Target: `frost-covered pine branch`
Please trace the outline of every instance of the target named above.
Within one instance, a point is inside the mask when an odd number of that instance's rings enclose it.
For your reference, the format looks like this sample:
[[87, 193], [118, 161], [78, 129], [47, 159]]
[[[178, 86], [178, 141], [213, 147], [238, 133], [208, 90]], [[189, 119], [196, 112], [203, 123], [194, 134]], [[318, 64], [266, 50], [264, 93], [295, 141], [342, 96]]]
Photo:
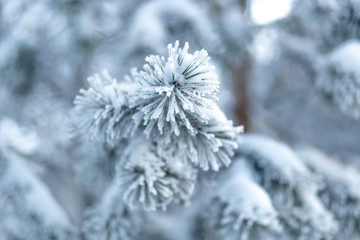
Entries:
[[132, 90], [133, 84], [118, 84], [117, 81], [110, 76], [105, 70], [102, 76], [96, 75], [88, 78], [88, 82], [90, 87], [88, 90], [81, 89], [80, 92], [81, 95], [77, 96], [74, 102], [75, 104], [75, 115], [74, 120], [77, 125], [79, 130], [89, 134], [94, 138], [98, 139], [104, 142], [110, 142], [124, 138], [131, 133], [132, 120], [131, 119], [133, 113], [129, 107], [129, 100], [128, 96], [130, 91]]
[[213, 70], [214, 68], [209, 62], [209, 58], [205, 50], [196, 51], [192, 54], [188, 53], [189, 47], [187, 42], [182, 49], [177, 42], [168, 46], [168, 58], [152, 55], [146, 58], [147, 63], [140, 72], [133, 68], [130, 76], [126, 77], [126, 81], [118, 82], [105, 72], [102, 77], [97, 75], [88, 79], [90, 87], [88, 90], [81, 90], [75, 101], [75, 107], [74, 118], [80, 132], [89, 134], [100, 142], [115, 145], [120, 141], [124, 141], [126, 145], [118, 161], [117, 174], [120, 185], [127, 185], [124, 194], [124, 201], [131, 206], [141, 205], [146, 209], [155, 210], [159, 208], [165, 209], [167, 205], [174, 201], [188, 201], [193, 191], [196, 180], [196, 173], [195, 168], [199, 167], [206, 171], [210, 169], [217, 171], [222, 166], [226, 166], [230, 164], [233, 151], [237, 144], [238, 133], [243, 129], [239, 127], [233, 127], [232, 122], [228, 120], [216, 105], [219, 82]]
[[157, 155], [151, 148], [151, 144], [144, 137], [133, 140], [124, 152], [123, 157], [118, 165], [118, 179], [121, 184], [128, 189], [123, 194], [124, 201], [133, 209], [138, 204], [143, 205], [147, 210], [165, 209], [168, 204], [175, 199], [187, 202], [192, 194], [194, 189], [196, 178], [196, 172], [192, 167], [185, 164], [176, 156], [167, 156], [172, 158], [169, 162]]
[[242, 138], [242, 143], [237, 150], [237, 154], [246, 158], [255, 171], [257, 180], [270, 195], [275, 208], [279, 214], [280, 221], [284, 226], [284, 231], [287, 237], [301, 239], [320, 239], [333, 237], [338, 229], [338, 225], [333, 215], [325, 206], [322, 202], [318, 194], [321, 189], [321, 183], [318, 177], [310, 171], [307, 167], [291, 149], [285, 145], [269, 138], [256, 135], [244, 135]]
[[179, 48], [179, 42], [176, 42], [174, 46], [168, 45], [168, 58], [152, 55], [146, 58], [148, 64], [144, 65], [144, 70], [139, 72], [133, 71], [132, 76], [135, 81], [140, 86], [132, 100], [132, 105], [140, 108], [139, 113], [134, 116], [136, 122], [143, 120], [147, 127], [145, 132], [148, 136], [155, 126], [161, 134], [166, 134], [165, 137], [173, 133], [178, 136], [180, 133], [179, 126], [185, 126], [191, 134], [197, 131], [191, 122], [194, 118], [206, 124], [208, 119], [205, 113], [205, 108], [210, 107], [213, 101], [217, 100], [217, 95], [219, 83], [213, 71], [213, 67], [208, 63], [209, 59], [205, 50], [197, 51], [193, 54], [188, 53], [189, 46], [186, 43], [183, 49]]
[[339, 228], [342, 230], [337, 234], [335, 239], [355, 239], [359, 236], [360, 230], [360, 193], [359, 189], [360, 179], [360, 174], [359, 170], [351, 166], [345, 166], [338, 161], [326, 155], [318, 150], [309, 147], [305, 148], [304, 147], [297, 150], [299, 156], [303, 159], [306, 164], [324, 179], [324, 188], [319, 192], [322, 200], [328, 209], [332, 211], [340, 225]]
[[211, 227], [220, 232], [223, 239], [273, 239], [281, 229], [278, 218], [278, 214], [273, 205], [270, 197], [266, 191], [254, 180], [251, 167], [246, 163], [246, 159], [239, 158], [234, 160], [230, 170], [219, 182], [218, 188], [213, 194], [214, 196], [208, 208], [210, 213], [208, 217]]

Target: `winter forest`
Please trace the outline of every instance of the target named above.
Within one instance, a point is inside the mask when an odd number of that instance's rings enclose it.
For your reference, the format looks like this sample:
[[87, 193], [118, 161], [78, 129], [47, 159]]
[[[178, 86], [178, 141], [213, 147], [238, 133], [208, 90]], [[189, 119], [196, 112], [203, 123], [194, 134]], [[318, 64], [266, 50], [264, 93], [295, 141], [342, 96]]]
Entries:
[[55, 0], [0, 0], [0, 240], [353, 240], [360, 239], [360, 0]]

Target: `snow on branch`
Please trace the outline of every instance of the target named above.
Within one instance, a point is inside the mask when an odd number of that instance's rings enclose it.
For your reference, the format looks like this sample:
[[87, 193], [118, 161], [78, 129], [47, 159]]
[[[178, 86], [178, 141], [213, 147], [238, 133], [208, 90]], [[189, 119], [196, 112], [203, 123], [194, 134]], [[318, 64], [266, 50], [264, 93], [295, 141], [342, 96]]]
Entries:
[[257, 135], [246, 135], [242, 137], [242, 142], [237, 150], [237, 155], [245, 157], [252, 165], [256, 173], [256, 178], [260, 183], [272, 197], [273, 203], [278, 212], [282, 224], [285, 225], [286, 234], [292, 237], [306, 237], [310, 239], [321, 239], [333, 236], [339, 227], [332, 214], [324, 205], [318, 195], [321, 188], [320, 179], [312, 173], [293, 151], [289, 147], [284, 144], [263, 136]]
[[358, 64], [360, 60], [360, 41], [356, 40], [348, 40], [335, 49], [335, 50], [326, 56], [326, 58], [319, 68], [319, 75], [316, 82], [317, 86], [325, 96], [339, 108], [344, 114], [356, 119], [360, 119], [360, 69]]
[[342, 164], [338, 161], [328, 156], [316, 149], [306, 147], [308, 148], [301, 148], [297, 151], [300, 157], [304, 160], [307, 165], [323, 178], [324, 183], [324, 187], [320, 192], [320, 196], [325, 205], [334, 213], [336, 218], [340, 224], [341, 233], [339, 233], [339, 239], [346, 237], [348, 239], [354, 239], [360, 232], [360, 193], [359, 189], [360, 179], [360, 171], [353, 166], [347, 166]]
[[280, 232], [281, 228], [278, 218], [278, 214], [273, 205], [269, 195], [261, 186], [257, 184], [252, 175], [250, 166], [246, 163], [246, 159], [239, 158], [234, 161], [230, 170], [220, 181], [218, 189], [215, 193], [210, 208], [211, 215], [208, 219], [214, 228], [218, 230], [225, 239], [267, 239], [276, 233]]
[[36, 144], [32, 141], [36, 138], [33, 132], [26, 133], [25, 129], [21, 129], [11, 120], [7, 119], [0, 122], [0, 168], [1, 173], [0, 178], [0, 213], [2, 220], [0, 223], [0, 230], [5, 232], [16, 239], [55, 239], [59, 240], [64, 239], [71, 239], [73, 229], [70, 221], [66, 213], [52, 195], [48, 188], [31, 170], [22, 156], [29, 154], [36, 150]]

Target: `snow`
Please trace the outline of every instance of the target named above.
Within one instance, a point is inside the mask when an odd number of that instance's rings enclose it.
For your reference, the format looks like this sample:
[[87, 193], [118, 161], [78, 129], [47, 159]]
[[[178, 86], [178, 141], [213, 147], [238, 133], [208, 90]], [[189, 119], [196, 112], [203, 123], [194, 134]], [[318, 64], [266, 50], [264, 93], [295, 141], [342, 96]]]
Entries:
[[339, 239], [357, 239], [358, 232], [354, 226], [359, 225], [360, 213], [360, 193], [359, 189], [360, 181], [360, 171], [353, 166], [348, 166], [331, 157], [330, 157], [316, 149], [308, 146], [300, 146], [297, 151], [302, 158], [315, 172], [323, 177], [324, 181], [324, 189], [321, 193], [321, 198], [326, 205], [335, 215], [340, 224], [339, 229], [341, 229], [341, 233], [338, 233]]
[[43, 182], [31, 170], [24, 159], [18, 155], [28, 155], [33, 153], [36, 151], [38, 142], [37, 135], [33, 132], [27, 131], [18, 127], [16, 123], [9, 119], [5, 119], [0, 122], [0, 152], [4, 154], [6, 165], [5, 173], [1, 176], [1, 182], [7, 186], [13, 186], [24, 190], [24, 198], [23, 200], [26, 211], [37, 216], [43, 223], [46, 227], [59, 227], [70, 228], [71, 224], [66, 214]]
[[360, 70], [358, 66], [358, 63], [360, 59], [360, 41], [356, 40], [349, 40], [336, 48], [333, 52], [326, 56], [320, 68], [319, 76], [317, 80], [317, 85], [322, 92], [334, 103], [344, 114], [355, 119], [360, 119]]
[[38, 146], [39, 142], [38, 136], [34, 132], [23, 129], [18, 126], [12, 119], [4, 118], [0, 123], [0, 150], [2, 145], [3, 148], [9, 148], [14, 150], [22, 154], [27, 155], [33, 153]]
[[330, 61], [334, 63], [335, 64], [339, 64], [341, 69], [342, 69], [346, 72], [349, 72], [355, 74], [355, 75], [358, 80], [359, 83], [360, 81], [360, 69], [359, 65], [360, 59], [360, 41], [356, 39], [352, 39], [343, 43], [339, 46], [331, 53], [329, 57]]
[[260, 177], [256, 171], [257, 177], [265, 180], [262, 184], [266, 190], [268, 190], [280, 215], [293, 231], [300, 231], [300, 235], [306, 236], [310, 239], [321, 239], [326, 238], [333, 234], [337, 229], [337, 224], [331, 212], [327, 210], [318, 195], [320, 186], [319, 180], [307, 167], [291, 148], [280, 142], [264, 136], [249, 134], [245, 134], [242, 138], [243, 142], [239, 146], [238, 151], [240, 155], [244, 155], [248, 161], [256, 161], [264, 171], [260, 173]]
[[210, 226], [213, 230], [218, 231], [223, 239], [253, 239], [253, 235], [259, 236], [259, 239], [268, 239], [269, 236], [280, 231], [282, 227], [279, 222], [277, 213], [267, 192], [255, 181], [251, 167], [247, 162], [245, 158], [235, 158], [230, 169], [224, 171], [219, 180], [219, 183], [209, 205], [209, 214], [208, 219]]
[[360, 200], [360, 193], [359, 189], [360, 183], [360, 171], [352, 166], [347, 166], [326, 155], [318, 150], [313, 148], [307, 147], [303, 147], [297, 150], [299, 155], [305, 162], [308, 165], [312, 168], [318, 173], [325, 177], [329, 181], [331, 185], [330, 187], [339, 187], [341, 192], [344, 196], [348, 194]]
[[21, 188], [26, 189], [24, 196], [24, 201], [26, 208], [30, 213], [34, 214], [44, 221], [45, 226], [60, 227], [71, 227], [70, 222], [66, 214], [61, 207], [56, 201], [46, 186], [38, 177], [34, 175], [31, 171], [26, 165], [23, 159], [20, 158], [14, 154], [7, 154], [8, 163], [6, 171], [2, 179], [3, 182], [10, 186], [11, 185], [20, 186]]
[[280, 178], [290, 183], [296, 183], [298, 180], [303, 179], [311, 178], [311, 175], [305, 165], [291, 149], [286, 145], [282, 143], [265, 136], [258, 135], [254, 134], [245, 134], [241, 137], [242, 142], [236, 150], [242, 154], [255, 154], [257, 158], [259, 158], [261, 164], [263, 164], [265, 168], [270, 167], [269, 171], [274, 175], [280, 174]]
[[[297, 217], [303, 224], [307, 224], [309, 228], [312, 228], [311, 235], [316, 236], [314, 239], [327, 239], [337, 231], [338, 231], [338, 224], [335, 219], [333, 214], [326, 207], [321, 200], [318, 195], [318, 190], [316, 186], [311, 184], [301, 183], [297, 188], [298, 197], [301, 202], [301, 208], [294, 206], [291, 210], [293, 215]], [[306, 229], [304, 233], [306, 235]]]
[[252, 219], [257, 224], [270, 227], [275, 230], [279, 230], [280, 226], [277, 220], [277, 213], [272, 204], [272, 202], [269, 196], [261, 186], [260, 186], [253, 180], [249, 171], [249, 167], [241, 160], [238, 159], [233, 162], [231, 170], [230, 176], [221, 182], [217, 195], [220, 197], [221, 201], [229, 204], [225, 211], [226, 214], [237, 213], [244, 219]]

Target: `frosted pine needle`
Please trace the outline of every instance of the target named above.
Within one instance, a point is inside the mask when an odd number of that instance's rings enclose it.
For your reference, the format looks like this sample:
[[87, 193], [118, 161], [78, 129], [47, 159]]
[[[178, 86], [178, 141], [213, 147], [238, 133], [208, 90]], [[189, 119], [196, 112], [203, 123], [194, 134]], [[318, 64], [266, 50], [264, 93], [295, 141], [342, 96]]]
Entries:
[[[128, 148], [124, 154], [122, 163], [118, 167], [119, 182], [125, 189], [123, 196], [125, 202], [132, 208], [140, 206], [147, 210], [166, 209], [167, 205], [174, 201], [182, 200], [187, 201], [193, 192], [196, 176], [196, 172], [189, 166], [184, 165], [180, 160], [174, 159], [174, 164], [166, 164], [166, 161], [153, 152], [152, 145], [139, 138], [131, 143], [132, 148]], [[133, 151], [136, 147], [137, 151]]]
[[141, 111], [135, 118], [143, 119], [145, 124], [152, 127], [157, 127], [161, 134], [168, 125], [172, 132], [179, 136], [179, 129], [181, 125], [185, 125], [190, 131], [195, 132], [190, 120], [193, 118], [200, 119], [206, 123], [207, 117], [204, 111], [201, 107], [206, 107], [212, 104], [214, 100], [217, 100], [217, 94], [219, 87], [219, 83], [216, 76], [213, 71], [214, 67], [209, 64], [209, 58], [206, 50], [197, 51], [193, 54], [188, 53], [189, 46], [187, 42], [183, 48], [179, 48], [178, 40], [173, 47], [172, 43], [168, 45], [168, 59], [153, 54], [145, 59], [149, 64], [144, 65], [144, 70], [139, 72], [133, 71], [132, 76], [136, 82], [140, 85], [139, 91], [133, 99], [132, 105], [141, 107]]

